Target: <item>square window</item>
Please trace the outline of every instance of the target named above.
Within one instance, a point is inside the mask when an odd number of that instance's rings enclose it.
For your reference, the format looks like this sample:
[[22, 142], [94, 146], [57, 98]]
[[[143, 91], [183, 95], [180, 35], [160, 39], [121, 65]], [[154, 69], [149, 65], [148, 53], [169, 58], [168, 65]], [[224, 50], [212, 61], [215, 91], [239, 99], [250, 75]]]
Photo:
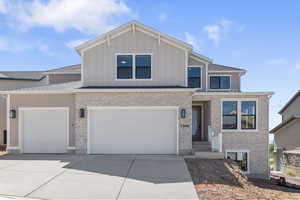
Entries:
[[232, 160], [236, 162], [242, 171], [247, 172], [248, 172], [249, 168], [248, 157], [248, 152], [226, 152], [226, 159]]
[[230, 89], [230, 76], [210, 76], [210, 89]]

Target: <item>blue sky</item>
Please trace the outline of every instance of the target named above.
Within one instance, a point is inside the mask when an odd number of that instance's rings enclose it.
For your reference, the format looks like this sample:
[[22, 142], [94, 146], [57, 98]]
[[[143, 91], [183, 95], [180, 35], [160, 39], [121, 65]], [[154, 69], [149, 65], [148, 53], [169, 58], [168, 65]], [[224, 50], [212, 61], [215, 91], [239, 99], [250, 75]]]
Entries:
[[215, 63], [231, 66], [241, 67], [248, 70], [242, 81], [242, 91], [274, 91], [275, 95], [271, 98], [270, 109], [270, 129], [280, 122], [280, 117], [277, 112], [300, 87], [300, 42], [299, 38], [300, 32], [300, 1], [287, 1], [209, 1], [191, 0], [187, 1], [177, 0], [161, 1], [145, 0], [126, 0], [122, 1], [112, 0], [54, 0], [50, 1], [42, 0], [28, 1], [14, 0], [0, 0], [0, 70], [44, 70], [61, 66], [79, 63], [81, 59], [73, 49], [74, 45], [96, 36], [110, 29], [128, 21], [134, 19], [192, 44], [198, 52], [213, 59]]

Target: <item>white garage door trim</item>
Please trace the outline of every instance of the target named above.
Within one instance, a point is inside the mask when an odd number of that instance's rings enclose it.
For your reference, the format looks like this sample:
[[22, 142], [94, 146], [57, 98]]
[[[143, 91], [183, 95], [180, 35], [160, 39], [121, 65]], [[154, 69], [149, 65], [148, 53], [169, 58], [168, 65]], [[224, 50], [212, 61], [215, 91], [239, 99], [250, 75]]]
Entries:
[[67, 125], [67, 144], [67, 148], [68, 150], [70, 146], [69, 145], [69, 107], [19, 107], [18, 109], [19, 113], [18, 128], [18, 141], [19, 145], [20, 153], [23, 153], [23, 136], [22, 138], [23, 133], [22, 126], [23, 128], [22, 120], [23, 122], [22, 112], [27, 111], [38, 111], [36, 110], [45, 111], [63, 111], [61, 110], [66, 111], [67, 115], [66, 119]]
[[136, 106], [138, 107], [132, 106], [123, 106], [119, 107], [111, 106], [107, 106], [103, 107], [99, 106], [87, 106], [87, 112], [88, 110], [87, 117], [87, 154], [91, 154], [90, 131], [90, 113], [92, 113], [88, 111], [93, 110], [126, 110], [130, 109], [147, 110], [171, 110], [176, 111], [176, 135], [176, 150], [177, 156], [179, 153], [179, 118], [178, 120], [179, 107], [175, 106]]

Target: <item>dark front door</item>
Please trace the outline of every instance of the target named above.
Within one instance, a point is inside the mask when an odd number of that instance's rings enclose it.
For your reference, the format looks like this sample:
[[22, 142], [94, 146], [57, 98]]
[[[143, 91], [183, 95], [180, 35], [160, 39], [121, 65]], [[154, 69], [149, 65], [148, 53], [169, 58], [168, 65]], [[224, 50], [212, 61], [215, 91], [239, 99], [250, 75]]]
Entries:
[[192, 107], [192, 140], [195, 141], [201, 141], [201, 137], [202, 123], [201, 125], [202, 119], [202, 107], [200, 106], [194, 106], [196, 107]]

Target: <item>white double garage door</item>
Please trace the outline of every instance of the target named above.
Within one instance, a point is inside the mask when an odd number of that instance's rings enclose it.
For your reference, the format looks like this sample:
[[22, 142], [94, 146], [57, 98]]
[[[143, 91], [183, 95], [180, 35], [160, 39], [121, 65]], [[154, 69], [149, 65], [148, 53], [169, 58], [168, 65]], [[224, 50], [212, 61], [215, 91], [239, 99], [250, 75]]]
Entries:
[[[87, 153], [90, 154], [178, 154], [178, 111], [177, 107], [158, 107], [88, 107], [86, 116], [87, 126]], [[69, 108], [20, 108], [19, 136], [21, 141], [21, 152], [26, 153], [67, 153], [69, 146]]]

